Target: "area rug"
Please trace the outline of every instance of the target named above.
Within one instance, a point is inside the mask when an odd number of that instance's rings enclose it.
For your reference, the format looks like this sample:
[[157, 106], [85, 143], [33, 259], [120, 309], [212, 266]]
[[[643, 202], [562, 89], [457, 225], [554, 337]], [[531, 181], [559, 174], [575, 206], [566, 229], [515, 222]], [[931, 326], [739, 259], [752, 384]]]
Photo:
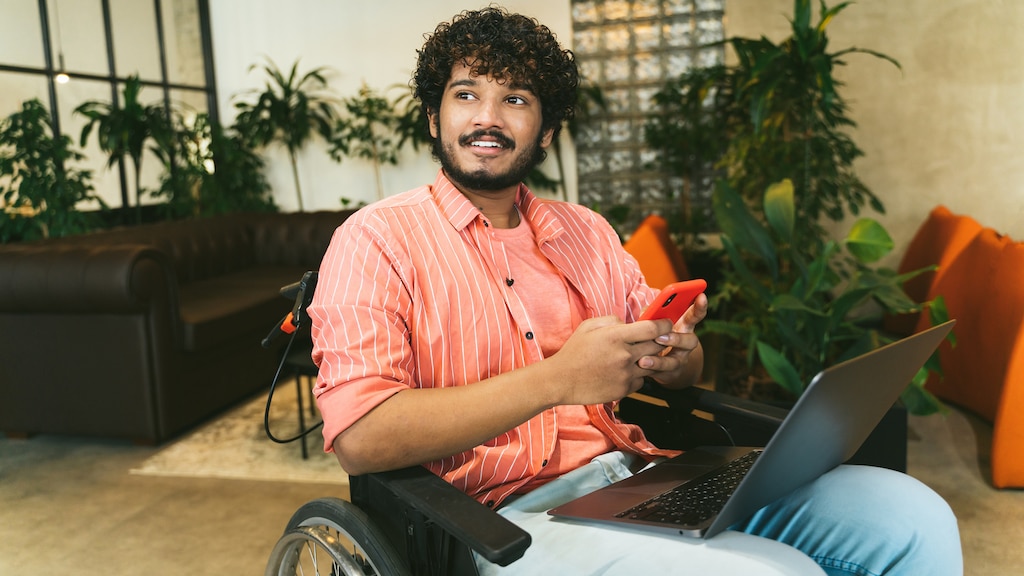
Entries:
[[[140, 475], [235, 479], [336, 484], [347, 485], [347, 478], [334, 456], [323, 452], [320, 428], [306, 436], [309, 457], [302, 459], [300, 441], [283, 444], [272, 442], [264, 432], [264, 418], [267, 396], [264, 392], [167, 446], [129, 472]], [[294, 380], [278, 384], [271, 408], [270, 422], [273, 435], [282, 439], [294, 437], [298, 431], [297, 398]], [[309, 415], [308, 396], [304, 399], [306, 427], [320, 421], [319, 415]]]

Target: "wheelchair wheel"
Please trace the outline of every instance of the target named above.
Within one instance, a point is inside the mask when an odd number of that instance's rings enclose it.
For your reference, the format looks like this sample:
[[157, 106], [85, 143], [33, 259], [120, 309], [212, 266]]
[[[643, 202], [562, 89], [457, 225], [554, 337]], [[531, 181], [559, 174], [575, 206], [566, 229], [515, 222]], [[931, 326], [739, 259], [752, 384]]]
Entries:
[[265, 572], [266, 576], [324, 575], [337, 576], [404, 576], [410, 573], [404, 562], [383, 535], [362, 510], [350, 503], [336, 498], [322, 498], [307, 503], [294, 513], [283, 535], [274, 547]]

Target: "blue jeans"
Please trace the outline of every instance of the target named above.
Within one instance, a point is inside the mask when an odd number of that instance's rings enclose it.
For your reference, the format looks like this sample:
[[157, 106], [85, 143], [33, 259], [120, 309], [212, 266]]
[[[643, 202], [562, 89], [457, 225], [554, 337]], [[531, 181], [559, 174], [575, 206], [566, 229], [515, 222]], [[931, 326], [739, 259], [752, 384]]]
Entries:
[[880, 575], [893, 574], [963, 575], [962, 556], [956, 520], [948, 505], [934, 491], [907, 475], [885, 469], [859, 466], [840, 466], [819, 479], [757, 512], [753, 517], [708, 540], [665, 536], [633, 529], [555, 519], [545, 514], [548, 509], [628, 476], [633, 457], [617, 452], [605, 455], [505, 505], [498, 512], [532, 534], [532, 544], [522, 559], [503, 569], [479, 559], [480, 574], [556, 574], [562, 576], [582, 574], [780, 574]]

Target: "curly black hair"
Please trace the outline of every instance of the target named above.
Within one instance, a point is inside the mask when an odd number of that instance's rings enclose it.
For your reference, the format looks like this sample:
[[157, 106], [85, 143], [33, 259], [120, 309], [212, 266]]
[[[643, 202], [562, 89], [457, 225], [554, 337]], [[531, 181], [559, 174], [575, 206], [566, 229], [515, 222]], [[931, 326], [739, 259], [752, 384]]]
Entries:
[[454, 65], [462, 61], [471, 66], [474, 74], [491, 76], [497, 80], [528, 89], [540, 99], [542, 114], [542, 130], [553, 129], [556, 138], [563, 122], [574, 117], [579, 75], [573, 52], [561, 48], [551, 30], [530, 17], [510, 13], [501, 7], [491, 6], [477, 11], [464, 11], [448, 22], [440, 23], [418, 53], [418, 61], [412, 82], [415, 97], [419, 99], [424, 115], [438, 111]]

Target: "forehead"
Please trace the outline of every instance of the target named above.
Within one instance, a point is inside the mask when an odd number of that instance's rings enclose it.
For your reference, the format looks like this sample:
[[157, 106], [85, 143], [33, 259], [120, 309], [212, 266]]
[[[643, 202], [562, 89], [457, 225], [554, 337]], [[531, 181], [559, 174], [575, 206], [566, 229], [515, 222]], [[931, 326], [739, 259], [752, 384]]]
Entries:
[[530, 87], [522, 82], [518, 82], [507, 75], [493, 73], [492, 71], [484, 69], [478, 61], [469, 62], [461, 59], [453, 64], [447, 87], [474, 85], [490, 84], [504, 88], [511, 91], [523, 91], [532, 93]]

